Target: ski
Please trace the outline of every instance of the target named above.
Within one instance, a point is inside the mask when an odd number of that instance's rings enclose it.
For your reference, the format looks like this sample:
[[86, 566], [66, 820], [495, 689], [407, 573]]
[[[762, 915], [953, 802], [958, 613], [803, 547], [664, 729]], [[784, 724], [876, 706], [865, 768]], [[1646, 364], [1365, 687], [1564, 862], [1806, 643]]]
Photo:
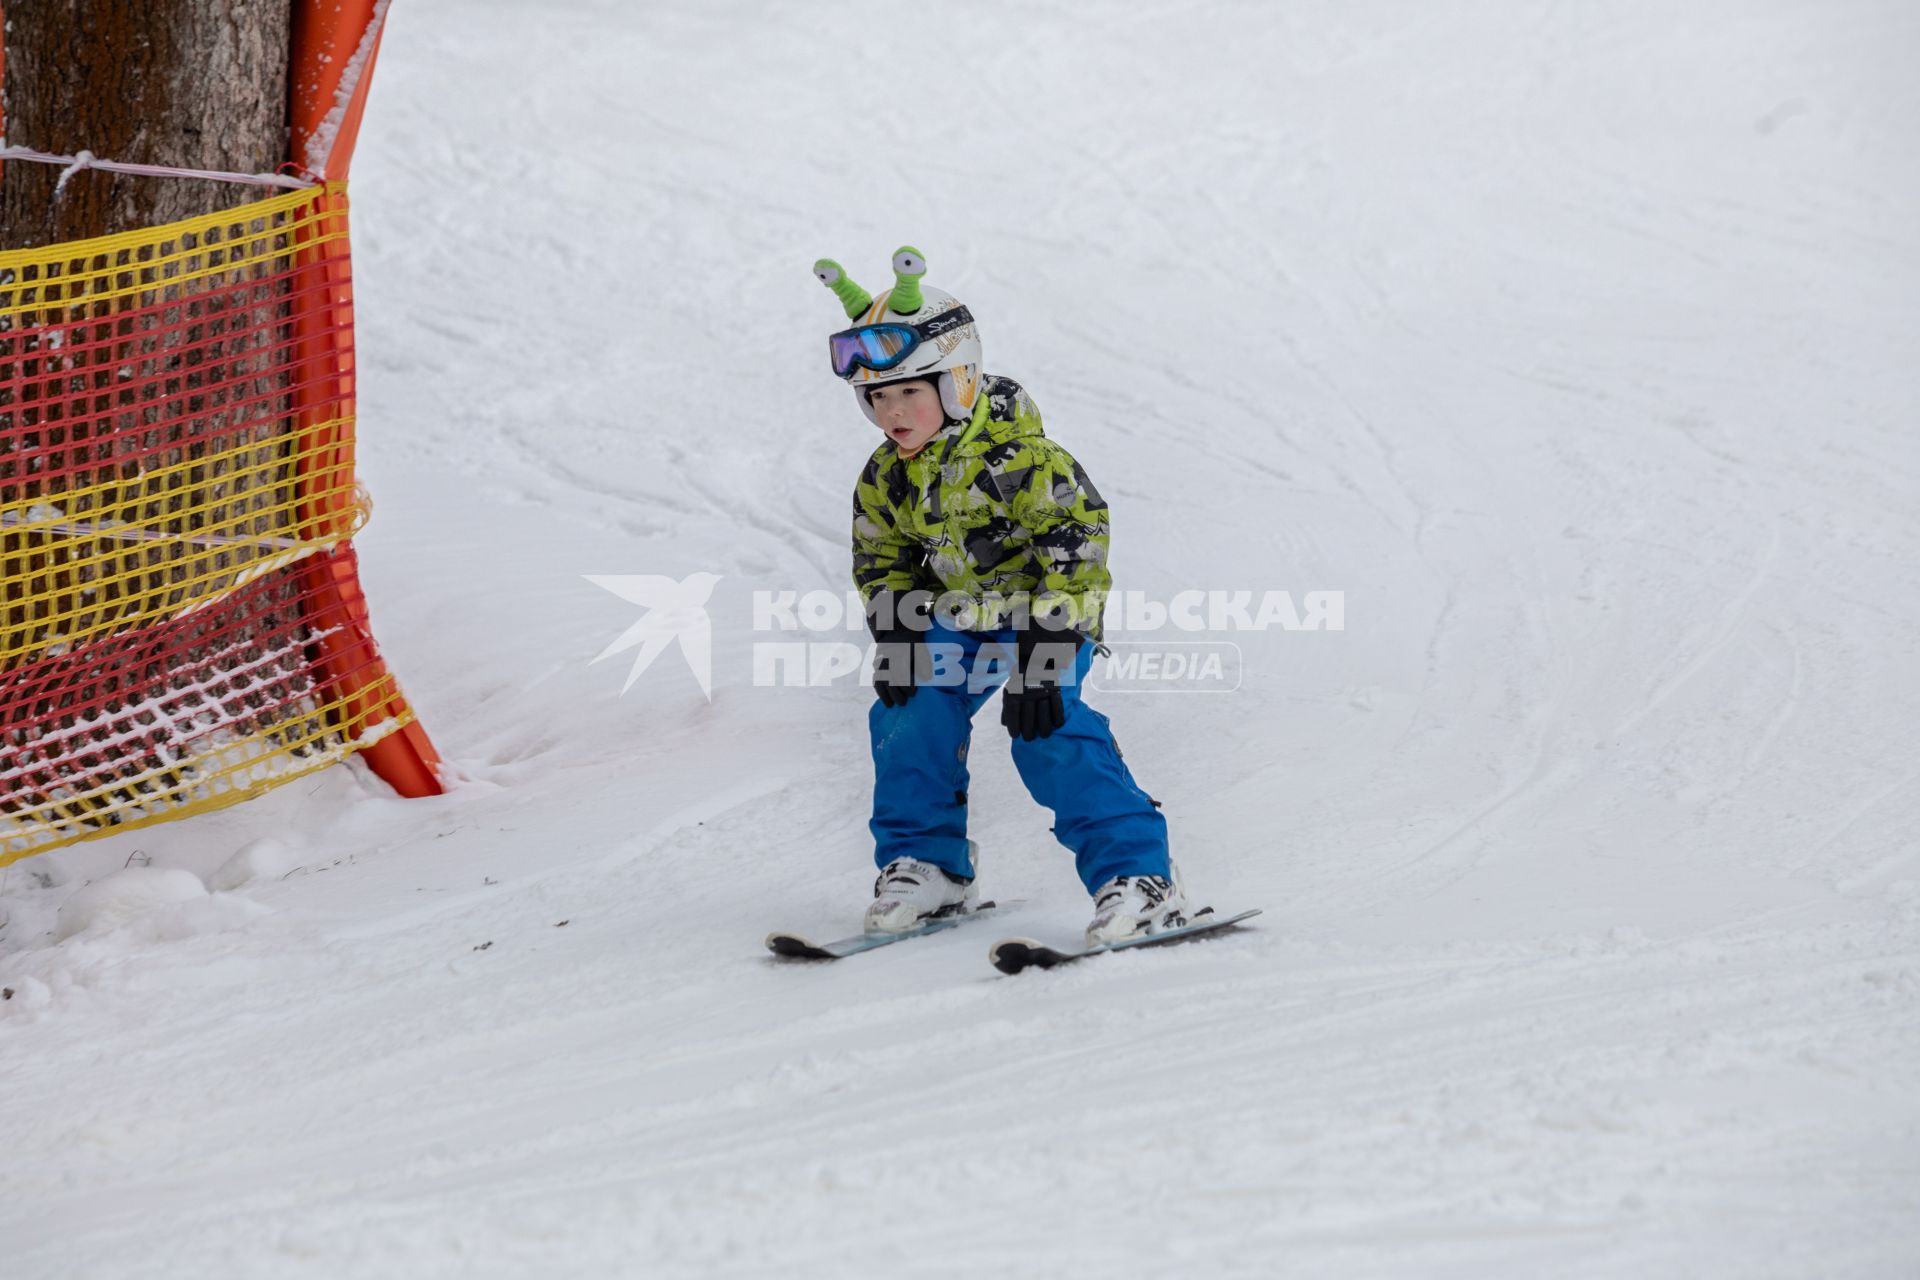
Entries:
[[864, 933], [824, 943], [816, 943], [798, 933], [776, 931], [766, 936], [765, 945], [774, 955], [785, 959], [836, 960], [903, 941], [953, 929], [978, 917], [1019, 904], [1017, 900], [1003, 904], [987, 901], [975, 904], [969, 911], [933, 917], [915, 928], [897, 933]]
[[1212, 908], [1207, 908], [1196, 916], [1196, 922], [1181, 928], [1095, 947], [1075, 950], [1060, 950], [1031, 939], [1011, 938], [1001, 940], [991, 947], [989, 957], [995, 968], [1006, 974], [1016, 974], [1031, 966], [1048, 969], [1104, 953], [1183, 942], [1233, 928], [1262, 911], [1257, 907], [1226, 918], [1212, 918]]

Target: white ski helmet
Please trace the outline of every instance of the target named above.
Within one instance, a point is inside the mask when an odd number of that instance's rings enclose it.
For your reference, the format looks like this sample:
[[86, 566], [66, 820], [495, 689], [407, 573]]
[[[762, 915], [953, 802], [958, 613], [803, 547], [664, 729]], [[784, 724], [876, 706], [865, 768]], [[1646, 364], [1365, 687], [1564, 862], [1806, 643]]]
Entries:
[[920, 283], [927, 267], [923, 254], [905, 245], [892, 256], [896, 285], [875, 298], [851, 280], [837, 262], [823, 259], [814, 263], [814, 275], [838, 297], [853, 327], [829, 336], [830, 362], [834, 372], [854, 389], [859, 405], [870, 421], [879, 421], [865, 393], [872, 387], [936, 375], [942, 406], [948, 419], [969, 421], [981, 387], [981, 347], [977, 327], [969, 311], [953, 296]]

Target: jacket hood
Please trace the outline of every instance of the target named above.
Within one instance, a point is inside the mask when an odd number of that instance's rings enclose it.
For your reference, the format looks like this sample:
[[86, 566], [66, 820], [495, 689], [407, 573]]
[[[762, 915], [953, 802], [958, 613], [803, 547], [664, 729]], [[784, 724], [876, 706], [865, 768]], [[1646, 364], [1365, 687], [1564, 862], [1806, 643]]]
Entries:
[[[953, 456], [971, 455], [1022, 438], [1045, 436], [1041, 416], [1033, 400], [1014, 379], [989, 374], [984, 379], [971, 420], [964, 424], [952, 425], [928, 444], [930, 448], [942, 440], [949, 440]], [[949, 445], [940, 443], [943, 459]]]

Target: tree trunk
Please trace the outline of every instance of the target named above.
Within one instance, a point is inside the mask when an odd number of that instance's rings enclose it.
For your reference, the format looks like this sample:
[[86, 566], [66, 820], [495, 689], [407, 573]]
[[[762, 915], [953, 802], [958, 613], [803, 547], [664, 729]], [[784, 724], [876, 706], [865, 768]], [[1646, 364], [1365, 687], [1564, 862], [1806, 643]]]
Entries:
[[[6, 142], [60, 155], [88, 150], [101, 159], [244, 172], [272, 172], [286, 159], [291, 0], [4, 0], [4, 113]], [[265, 194], [260, 188], [211, 181], [80, 171], [55, 196], [59, 167], [18, 160], [0, 167], [0, 248], [31, 247], [150, 226], [244, 204]]]

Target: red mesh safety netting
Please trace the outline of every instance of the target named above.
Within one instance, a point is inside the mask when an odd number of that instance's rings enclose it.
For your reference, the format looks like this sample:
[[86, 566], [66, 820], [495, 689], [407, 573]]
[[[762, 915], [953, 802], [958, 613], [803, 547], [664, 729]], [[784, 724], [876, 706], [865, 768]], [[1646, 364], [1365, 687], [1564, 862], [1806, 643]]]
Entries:
[[369, 504], [353, 478], [352, 325], [344, 189], [325, 185], [163, 227], [0, 255], [0, 822], [0, 864], [53, 845], [233, 802], [332, 762], [404, 726], [412, 717], [368, 633], [350, 538], [366, 520]]

